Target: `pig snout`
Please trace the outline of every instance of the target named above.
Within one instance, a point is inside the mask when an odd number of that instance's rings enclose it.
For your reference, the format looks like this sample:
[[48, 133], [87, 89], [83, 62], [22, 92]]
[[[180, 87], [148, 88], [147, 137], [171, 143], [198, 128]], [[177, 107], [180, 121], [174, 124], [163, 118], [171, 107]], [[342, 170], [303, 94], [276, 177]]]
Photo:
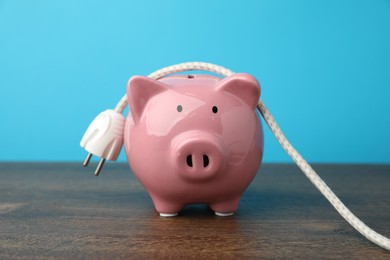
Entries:
[[193, 180], [206, 180], [216, 175], [224, 166], [225, 159], [223, 155], [223, 148], [220, 139], [214, 135], [198, 131], [193, 131], [181, 134], [172, 141], [172, 162], [178, 173], [182, 178]]

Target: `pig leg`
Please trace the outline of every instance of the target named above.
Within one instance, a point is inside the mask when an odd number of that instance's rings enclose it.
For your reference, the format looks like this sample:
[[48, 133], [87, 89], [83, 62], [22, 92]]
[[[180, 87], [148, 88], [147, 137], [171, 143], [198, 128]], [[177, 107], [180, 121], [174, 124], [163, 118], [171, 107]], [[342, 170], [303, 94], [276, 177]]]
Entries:
[[240, 199], [240, 197], [238, 197], [231, 199], [227, 200], [209, 204], [210, 208], [214, 211], [217, 216], [221, 216], [226, 217], [224, 216], [229, 216], [233, 215], [236, 210], [237, 210]]
[[185, 205], [176, 202], [168, 201], [170, 200], [165, 200], [159, 197], [155, 197], [155, 195], [152, 199], [156, 210], [162, 218], [163, 217], [172, 217], [177, 216], [179, 211], [181, 211], [184, 206]]

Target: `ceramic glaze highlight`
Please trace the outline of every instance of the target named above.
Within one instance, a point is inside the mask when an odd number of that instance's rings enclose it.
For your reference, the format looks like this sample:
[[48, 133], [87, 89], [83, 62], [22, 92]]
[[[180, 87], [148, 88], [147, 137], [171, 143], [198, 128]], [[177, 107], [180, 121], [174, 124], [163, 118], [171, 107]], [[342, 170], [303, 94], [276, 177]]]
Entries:
[[206, 203], [219, 215], [230, 215], [236, 211], [242, 194], [253, 179], [260, 166], [263, 153], [263, 132], [260, 120], [256, 114], [256, 107], [260, 94], [260, 86], [255, 78], [247, 74], [235, 74], [224, 79], [206, 75], [193, 75], [171, 76], [157, 80], [140, 76], [133, 77], [129, 80], [127, 92], [130, 111], [126, 119], [124, 141], [127, 158], [134, 173], [150, 195], [158, 212], [163, 216], [175, 216], [186, 204]]

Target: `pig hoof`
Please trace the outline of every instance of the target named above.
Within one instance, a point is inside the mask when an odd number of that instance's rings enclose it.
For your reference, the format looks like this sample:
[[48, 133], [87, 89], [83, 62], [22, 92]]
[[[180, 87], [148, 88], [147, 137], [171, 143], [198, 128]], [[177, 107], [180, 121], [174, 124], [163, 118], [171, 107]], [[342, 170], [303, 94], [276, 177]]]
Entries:
[[159, 213], [160, 217], [168, 218], [169, 217], [174, 217], [178, 215], [178, 213]]
[[224, 213], [219, 212], [215, 212], [215, 215], [222, 217], [226, 217], [231, 216], [235, 213], [234, 212]]

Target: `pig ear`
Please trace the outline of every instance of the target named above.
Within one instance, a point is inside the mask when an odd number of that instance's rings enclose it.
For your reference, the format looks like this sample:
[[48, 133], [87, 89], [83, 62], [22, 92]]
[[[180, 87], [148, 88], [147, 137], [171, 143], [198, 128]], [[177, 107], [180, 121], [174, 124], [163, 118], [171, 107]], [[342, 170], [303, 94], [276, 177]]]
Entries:
[[252, 76], [248, 74], [242, 73], [238, 73], [227, 77], [217, 83], [216, 90], [221, 91], [227, 92], [239, 98], [248, 104], [250, 107], [255, 108], [258, 102], [260, 95], [260, 86], [257, 80]]
[[152, 79], [148, 77], [140, 76], [134, 76], [128, 80], [127, 91], [128, 102], [132, 116], [133, 116], [134, 122], [139, 122], [144, 109], [148, 101], [154, 96], [160, 93], [169, 89], [168, 86], [156, 80]]

